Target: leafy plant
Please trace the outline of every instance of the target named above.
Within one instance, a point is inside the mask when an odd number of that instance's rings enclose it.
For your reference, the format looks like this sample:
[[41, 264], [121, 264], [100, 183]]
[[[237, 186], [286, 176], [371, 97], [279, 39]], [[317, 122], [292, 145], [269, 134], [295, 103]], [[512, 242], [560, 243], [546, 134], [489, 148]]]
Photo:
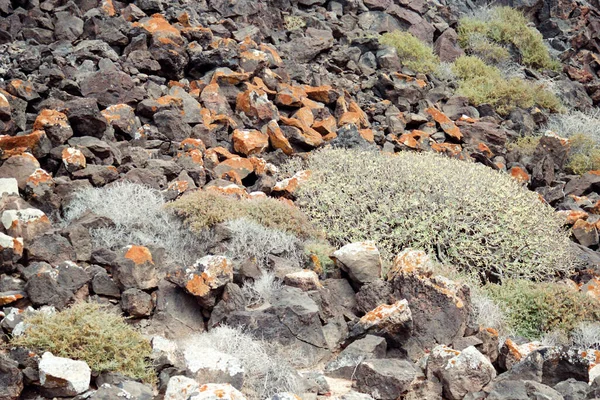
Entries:
[[600, 169], [600, 145], [593, 139], [589, 136], [581, 133], [571, 136], [569, 141], [570, 145], [570, 152], [568, 161], [566, 167], [567, 170], [575, 174], [583, 174], [591, 170], [596, 170]]
[[599, 305], [597, 301], [583, 293], [579, 292], [564, 284], [551, 282], [537, 283], [525, 280], [505, 280], [501, 285], [489, 284], [483, 288], [492, 298], [506, 307], [509, 324], [516, 333], [530, 339], [538, 339], [546, 333], [556, 331], [568, 332], [572, 330], [584, 321], [598, 321], [600, 317]]
[[336, 249], [328, 243], [324, 241], [310, 241], [304, 244], [304, 250], [308, 257], [311, 258], [314, 256], [318, 262], [317, 268], [320, 267], [320, 271], [316, 271], [319, 275], [326, 276], [335, 269], [335, 265], [334, 261], [329, 257]]
[[552, 208], [540, 202], [538, 197], [505, 174], [477, 164], [451, 159], [431, 153], [401, 152], [393, 156], [367, 151], [336, 149], [324, 149], [311, 153], [306, 166], [313, 172], [310, 178], [298, 191], [298, 202], [314, 223], [326, 228], [328, 237], [332, 244], [339, 247], [355, 241], [374, 240], [385, 258], [390, 259], [403, 249], [409, 247], [422, 249], [465, 272], [477, 275], [483, 280], [521, 277], [541, 280], [568, 273], [575, 263], [570, 241], [561, 221]]
[[219, 223], [241, 218], [245, 218], [269, 228], [293, 234], [300, 238], [308, 238], [318, 236], [318, 232], [303, 213], [297, 208], [285, 202], [272, 198], [240, 199], [208, 190], [200, 190], [183, 196], [168, 206], [182, 217], [192, 230], [199, 233]]
[[533, 155], [538, 145], [540, 140], [540, 136], [524, 136], [518, 138], [514, 141], [508, 144], [506, 148], [510, 151], [518, 150], [522, 155], [529, 156]]
[[485, 64], [480, 58], [473, 56], [463, 56], [455, 60], [453, 69], [459, 80], [459, 86], [458, 93], [468, 98], [475, 105], [487, 103], [491, 105], [501, 114], [507, 114], [516, 107], [529, 108], [535, 105], [554, 111], [558, 111], [562, 108], [559, 99], [552, 93], [546, 90], [543, 86], [518, 78], [505, 79], [498, 68]]
[[12, 338], [11, 345], [22, 346], [40, 352], [50, 351], [56, 356], [85, 361], [94, 372], [117, 372], [129, 377], [152, 383], [156, 382], [156, 375], [149, 361], [152, 349], [150, 343], [138, 332], [125, 322], [122, 316], [112, 312], [97, 304], [82, 302], [61, 311], [53, 313], [35, 312], [25, 317], [26, 328], [23, 334]]
[[389, 46], [396, 48], [401, 64], [416, 72], [425, 73], [433, 73], [437, 68], [439, 63], [439, 59], [434, 53], [432, 48], [410, 33], [401, 31], [395, 31], [383, 34], [380, 38], [380, 43]]
[[[521, 11], [508, 7], [497, 7], [491, 9], [484, 18], [473, 16], [469, 16], [461, 18], [458, 29], [459, 37], [459, 42], [470, 54], [477, 54], [479, 43], [476, 37], [484, 37], [490, 40], [492, 44], [512, 46], [519, 51], [520, 63], [534, 68], [556, 70], [560, 69], [560, 63], [552, 59], [539, 31], [533, 27], [529, 26], [529, 22]], [[493, 51], [499, 51], [496, 47]]]

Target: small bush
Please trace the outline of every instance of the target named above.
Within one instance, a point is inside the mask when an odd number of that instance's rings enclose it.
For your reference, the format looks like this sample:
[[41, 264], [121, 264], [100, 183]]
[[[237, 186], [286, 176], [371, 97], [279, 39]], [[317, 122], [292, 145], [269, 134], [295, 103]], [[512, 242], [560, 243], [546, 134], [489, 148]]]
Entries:
[[571, 333], [571, 337], [573, 345], [580, 348], [600, 350], [600, 322], [591, 322], [587, 321], [579, 324]]
[[562, 108], [560, 102], [554, 94], [546, 90], [542, 85], [538, 85], [519, 78], [505, 79], [498, 68], [486, 64], [480, 59], [473, 56], [463, 56], [454, 61], [454, 71], [459, 79], [459, 86], [458, 93], [468, 98], [475, 105], [487, 103], [491, 105], [501, 114], [507, 114], [516, 107], [529, 108], [535, 105], [554, 111], [558, 111]]
[[306, 165], [312, 172], [310, 179], [298, 191], [298, 202], [316, 225], [326, 227], [328, 238], [337, 248], [355, 241], [374, 240], [385, 258], [390, 259], [404, 248], [410, 247], [425, 250], [445, 263], [487, 279], [492, 275], [498, 278], [519, 277], [547, 279], [570, 271], [574, 264], [574, 256], [571, 252], [571, 243], [561, 221], [552, 208], [540, 202], [538, 196], [524, 188], [507, 175], [478, 164], [451, 159], [431, 153], [400, 152], [393, 156], [376, 152], [336, 149], [325, 149], [311, 153]]
[[475, 319], [478, 325], [484, 328], [492, 328], [497, 330], [501, 336], [507, 333], [508, 327], [508, 323], [506, 314], [501, 305], [479, 288], [471, 285], [471, 298]]
[[117, 372], [129, 377], [142, 380], [149, 383], [154, 383], [156, 379], [155, 373], [149, 362], [151, 351], [151, 345], [143, 336], [126, 323], [123, 317], [107, 310], [100, 305], [89, 303], [78, 303], [69, 308], [50, 314], [39, 312], [33, 313], [25, 317], [26, 329], [21, 336], [13, 337], [11, 341], [12, 345], [25, 347], [40, 352], [50, 351], [56, 356], [85, 361], [94, 372]]
[[589, 171], [600, 169], [600, 145], [589, 136], [581, 133], [571, 136], [569, 141], [570, 145], [570, 151], [568, 161], [566, 167], [567, 171], [576, 174], [583, 174]]
[[567, 332], [572, 330], [582, 322], [587, 321], [597, 321], [600, 317], [599, 303], [585, 294], [577, 291], [564, 284], [547, 282], [539, 283], [523, 280], [505, 280], [502, 285], [489, 284], [483, 288], [496, 301], [504, 305], [507, 309], [509, 324], [516, 333], [529, 339], [537, 339], [542, 337], [545, 333], [558, 331]]
[[382, 35], [380, 39], [381, 44], [393, 47], [397, 50], [398, 55], [402, 65], [416, 72], [425, 73], [433, 73], [437, 68], [439, 63], [439, 59], [434, 53], [432, 48], [408, 32], [394, 31]]
[[245, 371], [245, 378], [242, 390], [249, 399], [261, 399], [269, 398], [278, 392], [297, 392], [300, 388], [300, 377], [286, 359], [292, 360], [294, 355], [286, 354], [286, 349], [277, 344], [258, 340], [245, 333], [239, 328], [234, 328], [226, 326], [220, 326], [210, 331], [194, 337], [181, 344], [184, 351], [193, 357], [206, 358], [212, 349], [227, 354], [239, 359]]
[[538, 145], [540, 140], [540, 136], [523, 136], [508, 144], [506, 148], [510, 151], [514, 151], [518, 150], [523, 156], [532, 156], [534, 153]]
[[295, 266], [299, 268], [303, 263], [302, 250], [302, 243], [296, 236], [276, 229], [267, 228], [260, 224], [248, 219], [243, 218], [230, 221], [226, 224], [231, 234], [231, 239], [227, 247], [230, 257], [236, 260], [244, 261], [249, 258], [257, 261], [258, 265], [262, 267], [266, 266], [268, 257], [271, 253], [283, 257]]
[[469, 49], [469, 53], [482, 59], [488, 64], [494, 65], [508, 62], [511, 58], [508, 50], [504, 47], [492, 41], [486, 36], [482, 34], [471, 34], [468, 38], [468, 43], [466, 47]]
[[270, 273], [264, 273], [259, 278], [252, 282], [246, 282], [242, 287], [242, 291], [248, 307], [253, 307], [260, 306], [266, 303], [270, 303], [274, 297], [282, 288], [282, 283], [278, 280], [274, 274], [269, 272]]
[[[560, 63], [552, 59], [540, 33], [533, 27], [529, 27], [527, 18], [519, 11], [510, 7], [498, 7], [490, 10], [483, 20], [476, 17], [464, 17], [460, 20], [458, 29], [459, 37], [459, 42], [470, 54], [477, 54], [477, 37], [485, 37], [493, 43], [514, 46], [519, 52], [521, 63], [534, 68], [556, 70], [560, 69]], [[475, 37], [475, 48], [473, 46]]]
[[282, 201], [271, 198], [239, 199], [208, 190], [199, 190], [181, 197], [169, 206], [190, 226], [193, 231], [200, 233], [218, 223], [240, 218], [251, 220], [268, 228], [275, 229], [293, 234], [300, 238], [306, 238], [313, 237], [319, 234], [311, 224], [305, 215], [297, 208]]
[[166, 209], [164, 200], [159, 192], [151, 188], [135, 183], [117, 183], [101, 188], [86, 188], [75, 193], [73, 198], [64, 211], [63, 224], [68, 225], [89, 212], [108, 218], [114, 222], [115, 227], [95, 228], [90, 231], [94, 247], [102, 247], [115, 249], [132, 244], [148, 246], [152, 245], [163, 247], [172, 260], [187, 263], [193, 262], [202, 251], [199, 239], [189, 232], [175, 215]]
[[585, 134], [596, 142], [600, 144], [600, 109], [596, 108], [585, 112], [577, 111], [561, 114], [555, 114], [550, 116], [544, 130], [549, 130], [563, 137], [569, 138], [579, 134]]

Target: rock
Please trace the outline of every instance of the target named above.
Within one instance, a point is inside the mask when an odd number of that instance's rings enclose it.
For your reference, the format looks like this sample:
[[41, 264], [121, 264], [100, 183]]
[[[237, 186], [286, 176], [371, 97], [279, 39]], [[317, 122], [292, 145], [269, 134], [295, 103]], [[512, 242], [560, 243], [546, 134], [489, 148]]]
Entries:
[[486, 399], [489, 400], [520, 400], [537, 399], [560, 400], [564, 399], [560, 393], [550, 387], [534, 381], [528, 380], [512, 380], [508, 381], [502, 381], [493, 384], [493, 387]]
[[397, 344], [401, 343], [411, 335], [413, 327], [413, 320], [411, 310], [408, 306], [408, 302], [404, 299], [390, 305], [384, 304], [377, 307], [363, 316], [353, 327], [351, 333], [355, 337], [366, 333], [382, 335]]
[[304, 270], [287, 274], [284, 278], [284, 284], [288, 286], [295, 287], [299, 288], [304, 291], [317, 290], [322, 287], [317, 274], [313, 270]]
[[115, 261], [115, 265], [113, 271], [113, 277], [116, 283], [123, 289], [136, 288], [142, 290], [151, 289], [157, 287], [159, 280], [157, 266], [150, 250], [146, 247], [142, 246], [133, 245], [125, 248], [122, 255]]
[[151, 400], [154, 398], [152, 388], [138, 382], [125, 380], [114, 384], [107, 383], [103, 383], [98, 389], [90, 398], [93, 400], [108, 400], [120, 398], [135, 400]]
[[31, 153], [35, 157], [39, 159], [47, 156], [52, 148], [52, 145], [46, 134], [42, 131], [38, 130], [26, 135], [18, 136], [0, 136], [0, 156], [2, 159], [6, 159], [12, 156], [27, 153]]
[[184, 376], [174, 376], [169, 379], [164, 397], [164, 400], [188, 400], [190, 397], [190, 395], [198, 391], [200, 385], [194, 380]]
[[23, 238], [14, 238], [3, 233], [0, 233], [0, 264], [3, 267], [10, 267], [14, 263], [19, 261], [23, 254]]
[[40, 168], [40, 165], [37, 159], [29, 153], [24, 153], [12, 156], [5, 161], [0, 168], [0, 177], [7, 179], [13, 178], [17, 180], [18, 184], [18, 189], [24, 190], [28, 179], [36, 170]]
[[465, 53], [457, 43], [458, 36], [455, 30], [451, 28], [444, 31], [435, 41], [434, 46], [435, 53], [440, 57], [440, 61], [445, 62], [452, 62]]
[[196, 395], [196, 391], [188, 400], [246, 400], [245, 396], [231, 385], [227, 384], [220, 384], [208, 383], [210, 384], [205, 384], [199, 387]]
[[376, 359], [364, 361], [357, 366], [355, 377], [356, 380], [354, 386], [358, 391], [371, 395], [375, 399], [380, 400], [394, 400], [400, 398], [409, 388], [411, 383], [417, 374], [414, 365], [410, 362], [406, 360], [387, 358], [389, 359]]
[[387, 348], [387, 344], [384, 338], [367, 334], [364, 338], [356, 340], [349, 345], [338, 355], [336, 359], [328, 363], [324, 369], [325, 375], [336, 378], [352, 379], [357, 366], [363, 361], [369, 359], [385, 358]]
[[356, 300], [357, 310], [363, 313], [367, 313], [382, 304], [392, 304], [397, 300], [394, 296], [392, 286], [390, 282], [380, 280], [363, 285], [360, 290], [356, 295]]
[[89, 98], [95, 98], [100, 105], [104, 107], [122, 103], [132, 103], [144, 99], [144, 92], [141, 88], [136, 86], [129, 75], [116, 70], [109, 70], [99, 71], [91, 74], [80, 83], [81, 92], [84, 97]]
[[233, 145], [235, 151], [244, 155], [247, 156], [260, 153], [267, 149], [269, 142], [269, 136], [257, 130], [248, 130], [236, 129], [233, 133]]
[[121, 308], [132, 317], [146, 317], [151, 315], [153, 308], [153, 304], [152, 297], [147, 293], [136, 288], [131, 288], [124, 291], [121, 295]]
[[66, 358], [56, 357], [46, 351], [42, 356], [39, 365], [40, 384], [44, 392], [48, 396], [55, 396], [64, 397], [75, 396], [84, 392], [89, 388], [91, 377], [91, 371], [88, 365], [83, 361], [77, 361]]
[[93, 292], [99, 295], [117, 298], [122, 297], [118, 286], [106, 272], [99, 272], [93, 276], [91, 283], [92, 285], [91, 287]]
[[[189, 293], [194, 296], [205, 301], [209, 300], [216, 290], [220, 289], [233, 280], [233, 264], [226, 256], [219, 256], [209, 255], [201, 258], [191, 267], [184, 270], [179, 268], [174, 272], [168, 275], [168, 279], [179, 286], [183, 288]], [[214, 298], [211, 303], [214, 307]]]
[[365, 242], [357, 242], [346, 245], [333, 253], [331, 257], [333, 258], [337, 266], [349, 274], [350, 278], [356, 283], [361, 284], [372, 282], [381, 279], [381, 274], [382, 262], [379, 251], [372, 240]]
[[43, 109], [38, 115], [34, 123], [33, 128], [35, 130], [43, 130], [50, 140], [53, 146], [60, 146], [73, 136], [73, 131], [70, 125], [66, 114], [56, 110], [47, 109]]
[[19, 399], [24, 386], [23, 383], [23, 375], [17, 362], [9, 358], [4, 355], [0, 355], [0, 400], [15, 400]]
[[462, 399], [468, 393], [479, 391], [492, 380], [496, 377], [496, 372], [489, 360], [472, 346], [467, 348], [462, 351], [453, 350], [443, 345], [435, 347], [432, 351], [427, 362], [427, 370], [428, 374], [432, 374], [438, 378], [442, 384], [444, 396], [449, 399], [456, 400]]
[[240, 360], [228, 354], [223, 353], [216, 350], [197, 346], [190, 342], [185, 347], [183, 351], [187, 370], [194, 378], [198, 384], [214, 383], [223, 384], [230, 384], [237, 389], [241, 389], [244, 381], [245, 371]]
[[211, 313], [208, 323], [208, 329], [221, 325], [226, 320], [228, 315], [233, 312], [245, 310], [246, 306], [246, 300], [241, 288], [237, 285], [233, 283], [226, 284], [220, 301], [216, 304]]
[[74, 133], [77, 136], [92, 136], [97, 138], [101, 138], [106, 130], [108, 124], [105, 118], [100, 112], [96, 100], [92, 98], [77, 98], [66, 103], [64, 111], [67, 116]]
[[64, 165], [67, 171], [71, 173], [86, 168], [87, 164], [86, 159], [82, 151], [78, 149], [68, 147], [63, 149], [61, 156]]
[[44, 261], [51, 264], [58, 264], [64, 261], [68, 261], [76, 259], [76, 254], [72, 246], [67, 239], [62, 236], [57, 234], [48, 233], [34, 239], [31, 243], [27, 245], [26, 251], [30, 261]]
[[465, 148], [476, 150], [479, 144], [484, 142], [494, 155], [503, 155], [505, 152], [505, 147], [508, 137], [507, 133], [503, 128], [499, 128], [497, 124], [489, 122], [478, 121], [473, 123], [459, 121], [455, 123], [464, 137]]
[[[441, 276], [432, 276], [425, 259], [415, 263], [407, 263], [407, 257], [396, 259], [396, 266], [391, 269], [398, 272], [391, 282], [396, 298], [406, 299], [411, 310], [414, 329], [412, 339], [419, 348], [424, 350], [431, 349], [438, 344], [444, 344], [448, 345], [465, 334], [472, 313], [469, 288], [465, 284], [454, 282]], [[411, 352], [413, 357], [419, 358], [420, 354]], [[402, 262], [402, 268], [398, 263]], [[422, 265], [425, 269], [419, 269]]]
[[18, 196], [19, 194], [19, 188], [18, 184], [17, 179], [13, 178], [14, 177], [11, 177], [7, 178], [0, 178], [0, 197], [1, 197], [6, 194], [10, 196], [14, 195]]
[[14, 210], [7, 210], [2, 213], [1, 220], [8, 234], [14, 237], [22, 237], [24, 241], [28, 242], [51, 229], [51, 224], [47, 216], [40, 210], [32, 208], [26, 208], [28, 209]]
[[590, 391], [590, 387], [588, 383], [580, 381], [571, 378], [559, 383], [554, 386], [554, 390], [558, 391], [564, 398], [564, 400], [571, 400], [584, 399]]

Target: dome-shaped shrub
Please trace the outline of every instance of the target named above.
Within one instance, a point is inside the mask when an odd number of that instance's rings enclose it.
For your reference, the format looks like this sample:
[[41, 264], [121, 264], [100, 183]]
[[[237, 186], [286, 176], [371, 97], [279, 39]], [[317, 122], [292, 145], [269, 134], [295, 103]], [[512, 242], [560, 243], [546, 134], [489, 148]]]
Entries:
[[537, 195], [524, 188], [509, 176], [479, 164], [452, 159], [431, 153], [402, 152], [395, 155], [381, 153], [339, 149], [324, 149], [311, 154], [307, 162], [307, 168], [312, 171], [311, 178], [298, 191], [298, 203], [315, 223], [327, 231], [329, 240], [339, 246], [355, 241], [375, 240], [383, 254], [388, 259], [406, 247], [425, 249], [445, 263], [452, 264], [463, 271], [477, 274], [485, 280], [519, 277], [533, 279], [547, 279], [569, 271], [574, 265], [571, 243], [561, 221], [552, 208], [542, 203]]

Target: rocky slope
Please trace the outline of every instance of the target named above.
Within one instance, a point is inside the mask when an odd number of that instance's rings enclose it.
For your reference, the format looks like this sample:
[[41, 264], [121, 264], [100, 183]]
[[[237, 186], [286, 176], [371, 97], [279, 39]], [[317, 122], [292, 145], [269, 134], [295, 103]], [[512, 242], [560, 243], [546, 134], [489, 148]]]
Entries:
[[[543, 130], [550, 113], [538, 108], [516, 109], [502, 117], [486, 104], [475, 107], [456, 93], [456, 82], [409, 71], [393, 49], [379, 45], [377, 34], [404, 29], [433, 47], [442, 61], [451, 61], [465, 53], [457, 43], [458, 17], [483, 7], [480, 2], [363, 0], [183, 1], [137, 0], [128, 4], [111, 0], [43, 1], [0, 0], [0, 249], [0, 333], [6, 344], [0, 354], [0, 400], [53, 398], [102, 399], [234, 399], [262, 397], [248, 388], [251, 374], [243, 355], [192, 349], [181, 340], [224, 326], [244, 327], [247, 335], [282, 345], [296, 368], [294, 392], [261, 394], [274, 399], [333, 397], [347, 399], [590, 399], [600, 397], [599, 350], [548, 346], [515, 338], [500, 338], [496, 330], [475, 323], [469, 287], [432, 274], [427, 255], [416, 251], [397, 257], [387, 279], [382, 279], [382, 263], [375, 243], [350, 243], [332, 255], [340, 272], [332, 277], [291, 266], [290, 259], [269, 254], [269, 267], [283, 286], [257, 307], [243, 294], [244, 280], [259, 280], [260, 267], [218, 255], [192, 254], [193, 263], [177, 263], [161, 248], [125, 242], [116, 249], [94, 246], [91, 231], [115, 223], [109, 218], [88, 213], [70, 222], [64, 212], [79, 192], [130, 181], [156, 189], [168, 202], [196, 189], [211, 190], [244, 198], [279, 197], [291, 200], [304, 175], [278, 182], [276, 172], [289, 158], [325, 146], [378, 148], [385, 152], [430, 151], [480, 163], [513, 176], [564, 214], [584, 265], [573, 279], [593, 296], [598, 296], [600, 175], [592, 171], [579, 176], [565, 172], [570, 142], [552, 133], [542, 137], [531, 155], [506, 145], [520, 136]], [[130, 377], [90, 370], [87, 363], [9, 345], [9, 338], [23, 331], [25, 315], [50, 307], [60, 311], [84, 299], [109, 304], [133, 318], [129, 321], [152, 340], [155, 383], [139, 383]], [[547, 73], [524, 69], [530, 81], [551, 79], [565, 107], [583, 110], [600, 104], [600, 4], [596, 1], [514, 1], [499, 2], [525, 11], [562, 63], [562, 71]]]

